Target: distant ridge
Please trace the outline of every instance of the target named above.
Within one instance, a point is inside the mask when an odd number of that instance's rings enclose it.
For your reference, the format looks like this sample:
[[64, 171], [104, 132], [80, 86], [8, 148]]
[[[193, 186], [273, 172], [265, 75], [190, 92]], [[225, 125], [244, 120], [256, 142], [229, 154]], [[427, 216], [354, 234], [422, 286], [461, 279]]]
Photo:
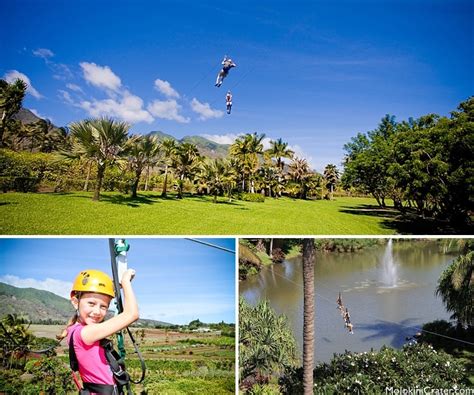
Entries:
[[[152, 131], [148, 134], [156, 136], [160, 142], [161, 141], [166, 138], [173, 139], [180, 143], [186, 142], [195, 144], [202, 155], [212, 158], [224, 158], [228, 156], [229, 144], [220, 144], [212, 141], [201, 136], [186, 136], [181, 139], [178, 139], [171, 135], [161, 131]], [[13, 118], [18, 120], [25, 124], [31, 124], [37, 122], [42, 119], [34, 114], [33, 112], [26, 108], [21, 108], [18, 113], [13, 116]], [[55, 129], [58, 126], [53, 125]]]
[[[33, 323], [65, 323], [71, 318], [74, 313], [74, 309], [69, 300], [48, 291], [31, 288], [19, 288], [0, 282], [0, 319], [9, 314], [15, 314]], [[148, 319], [141, 319], [134, 325], [141, 326], [171, 326], [174, 324]]]
[[188, 142], [196, 145], [199, 150], [201, 154], [211, 158], [224, 158], [228, 156], [228, 152], [230, 145], [226, 144], [220, 144], [212, 141], [201, 136], [186, 136], [181, 139], [177, 139], [173, 136], [169, 134], [165, 133], [161, 131], [153, 131], [149, 134], [157, 136], [158, 140], [161, 141], [166, 138], [173, 139], [180, 143]]

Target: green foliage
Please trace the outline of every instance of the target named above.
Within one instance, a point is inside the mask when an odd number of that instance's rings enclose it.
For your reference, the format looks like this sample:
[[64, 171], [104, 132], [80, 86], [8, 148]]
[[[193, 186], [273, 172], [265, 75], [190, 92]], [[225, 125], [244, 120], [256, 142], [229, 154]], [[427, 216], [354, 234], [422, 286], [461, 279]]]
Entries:
[[[470, 327], [464, 328], [459, 325], [453, 325], [444, 320], [435, 320], [437, 321], [430, 322], [423, 325], [421, 335], [416, 339], [421, 343], [431, 344], [435, 349], [444, 351], [451, 354], [458, 353], [463, 350], [474, 352], [474, 328]], [[456, 341], [455, 339], [461, 340], [465, 342]]]
[[69, 366], [54, 357], [49, 358], [42, 358], [35, 360], [30, 360], [26, 365], [24, 370], [28, 373], [33, 374], [32, 384], [36, 384], [37, 388], [47, 393], [60, 393], [66, 391], [71, 391], [76, 388], [74, 383], [71, 378], [71, 372]]
[[65, 167], [56, 161], [52, 155], [42, 153], [16, 152], [5, 149], [0, 149], [0, 188], [5, 192], [9, 191], [28, 192], [36, 192], [41, 184], [48, 182], [57, 183], [58, 179], [65, 169]]
[[244, 279], [259, 272], [262, 265], [262, 261], [252, 249], [252, 248], [244, 244], [240, 244], [239, 249], [239, 279], [243, 280]]
[[315, 244], [316, 250], [336, 252], [353, 252], [372, 247], [387, 242], [382, 239], [351, 239], [345, 238], [343, 239], [316, 239]]
[[243, 201], [254, 202], [263, 202], [265, 201], [265, 197], [263, 194], [257, 193], [243, 193], [239, 194], [239, 199]]
[[[395, 388], [468, 388], [467, 376], [463, 364], [448, 354], [434, 350], [432, 346], [421, 344], [410, 344], [400, 350], [384, 347], [378, 352], [353, 353], [349, 352], [334, 356], [330, 363], [318, 364], [314, 370], [314, 393], [385, 393], [386, 389]], [[290, 369], [280, 381], [282, 392], [286, 394], [297, 394], [302, 393], [302, 368]]]
[[242, 387], [249, 388], [257, 383], [264, 384], [273, 376], [277, 377], [286, 369], [295, 365], [298, 359], [296, 342], [285, 316], [277, 316], [267, 301], [263, 301], [254, 307], [250, 306], [244, 299], [240, 297], [239, 306], [239, 368]]
[[256, 384], [246, 392], [246, 394], [253, 395], [277, 395], [281, 394], [280, 390], [278, 385], [274, 384]]
[[432, 217], [462, 224], [470, 221], [469, 212], [474, 206], [474, 161], [471, 156], [474, 149], [474, 96], [470, 98], [458, 106], [458, 111], [453, 112], [450, 118], [440, 117], [435, 114], [429, 114], [416, 120], [411, 119], [407, 122], [396, 123], [393, 116], [385, 116], [377, 129], [364, 134], [360, 133], [344, 146], [347, 153], [345, 161], [345, 169], [342, 181], [346, 188], [355, 187], [374, 196], [381, 206], [385, 206], [385, 198], [390, 197], [394, 202], [396, 208], [404, 212], [410, 207], [414, 207], [419, 215]]
[[450, 264], [443, 272], [438, 282], [437, 292], [442, 298], [448, 311], [453, 313], [451, 318], [456, 319], [462, 325], [474, 326], [474, 251], [468, 251], [465, 255], [461, 255]]

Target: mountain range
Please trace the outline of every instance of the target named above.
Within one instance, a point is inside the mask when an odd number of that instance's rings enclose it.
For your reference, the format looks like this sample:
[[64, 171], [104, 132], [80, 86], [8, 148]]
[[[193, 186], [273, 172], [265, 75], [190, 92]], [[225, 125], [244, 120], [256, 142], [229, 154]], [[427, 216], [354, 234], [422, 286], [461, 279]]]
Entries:
[[[157, 136], [157, 140], [161, 141], [166, 138], [169, 138], [175, 140], [180, 143], [188, 142], [196, 145], [201, 155], [212, 158], [223, 158], [227, 156], [230, 145], [226, 144], [220, 144], [212, 141], [201, 136], [186, 136], [181, 139], [178, 139], [171, 135], [160, 131], [151, 131], [149, 134]], [[25, 124], [29, 124], [34, 123], [42, 119], [34, 114], [33, 112], [26, 108], [21, 108], [18, 113], [13, 116], [13, 118], [18, 120]]]
[[[69, 300], [48, 291], [31, 288], [19, 288], [0, 282], [0, 319], [9, 314], [15, 314], [20, 317], [24, 318], [28, 321], [34, 323], [65, 323], [74, 315], [74, 309]], [[145, 319], [141, 319], [134, 325], [139, 326], [171, 326], [172, 324], [160, 321]], [[110, 315], [114, 314], [110, 311]]]

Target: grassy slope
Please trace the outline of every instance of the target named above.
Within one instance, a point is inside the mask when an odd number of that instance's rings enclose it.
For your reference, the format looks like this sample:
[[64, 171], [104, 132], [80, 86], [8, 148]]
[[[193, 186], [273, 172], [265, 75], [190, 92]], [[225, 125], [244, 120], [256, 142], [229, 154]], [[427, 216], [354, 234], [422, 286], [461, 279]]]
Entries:
[[367, 198], [339, 198], [334, 201], [305, 201], [286, 198], [278, 199], [268, 199], [263, 203], [234, 201], [229, 204], [223, 198], [219, 204], [213, 204], [210, 197], [190, 197], [180, 200], [174, 198], [162, 199], [155, 193], [143, 193], [135, 200], [117, 193], [103, 193], [100, 202], [91, 202], [91, 193], [79, 192], [64, 194], [35, 194], [9, 193], [0, 195], [0, 234], [135, 234], [139, 235], [152, 234], [180, 235], [185, 234], [275, 234], [288, 235], [311, 234], [389, 234], [398, 232], [393, 223], [393, 213], [390, 209], [377, 213], [373, 211], [374, 200]]

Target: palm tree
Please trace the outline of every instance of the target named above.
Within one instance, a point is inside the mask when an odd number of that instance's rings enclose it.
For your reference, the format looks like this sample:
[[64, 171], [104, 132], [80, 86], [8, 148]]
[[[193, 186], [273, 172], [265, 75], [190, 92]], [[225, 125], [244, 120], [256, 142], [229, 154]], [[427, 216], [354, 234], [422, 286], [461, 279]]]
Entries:
[[107, 165], [111, 164], [121, 156], [124, 152], [128, 132], [130, 125], [124, 122], [116, 121], [110, 118], [100, 118], [96, 119], [90, 119], [71, 124], [70, 126], [72, 141], [73, 141], [71, 150], [61, 152], [62, 156], [67, 159], [75, 159], [80, 158], [89, 159], [93, 159], [97, 165], [97, 181], [92, 200], [99, 200], [102, 183]]
[[168, 172], [169, 168], [172, 164], [177, 151], [178, 146], [175, 139], [165, 138], [160, 144], [164, 159], [163, 160], [165, 167], [164, 180], [163, 185], [162, 192], [161, 196], [166, 198], [167, 192]]
[[184, 181], [187, 179], [191, 180], [195, 174], [198, 170], [201, 159], [198, 148], [195, 144], [189, 143], [183, 143], [178, 146], [176, 154], [173, 161], [172, 165], [178, 178], [177, 182], [178, 184], [178, 198], [182, 199], [183, 195], [183, 191]]
[[289, 170], [288, 174], [289, 178], [297, 183], [300, 187], [299, 197], [305, 199], [307, 195], [308, 187], [306, 184], [308, 180], [312, 174], [310, 170], [309, 166], [306, 160], [294, 157], [292, 161], [289, 166]]
[[239, 303], [239, 365], [242, 387], [250, 386], [255, 383], [267, 383], [272, 375], [280, 375], [286, 368], [294, 367], [297, 361], [297, 347], [286, 317], [277, 315], [265, 299], [254, 307], [251, 306], [241, 297]]
[[283, 172], [284, 163], [282, 159], [283, 158], [293, 159], [294, 152], [288, 148], [288, 143], [285, 142], [284, 143], [280, 137], [277, 141], [270, 141], [271, 147], [267, 152], [271, 157], [276, 159], [276, 163], [278, 168]]
[[457, 320], [460, 325], [467, 326], [474, 326], [474, 242], [469, 245], [466, 253], [460, 256], [455, 260], [451, 264], [442, 274], [439, 280], [436, 292], [442, 299], [446, 306], [447, 310], [453, 313], [451, 318]]
[[248, 179], [248, 189], [252, 194], [254, 191], [254, 176], [258, 169], [259, 161], [259, 155], [263, 153], [263, 145], [262, 141], [266, 135], [263, 134], [259, 135], [256, 133], [250, 134], [248, 133], [236, 139], [230, 148], [230, 154], [234, 156], [238, 160], [241, 165], [242, 171], [242, 190], [245, 191], [245, 180]]
[[326, 186], [329, 190], [329, 199], [333, 201], [333, 191], [336, 184], [339, 178], [339, 172], [336, 166], [332, 164], [328, 164], [325, 168], [323, 173], [325, 181], [326, 181]]
[[315, 256], [314, 252], [315, 248], [314, 243], [314, 239], [303, 239], [303, 273], [304, 295], [304, 316], [303, 339], [303, 382], [304, 394], [307, 395], [313, 394], [313, 376], [314, 354], [314, 322], [315, 314], [314, 297], [315, 293], [314, 286], [314, 268]]
[[9, 84], [6, 80], [0, 79], [0, 112], [1, 116], [0, 121], [0, 147], [4, 145], [4, 134], [7, 123], [11, 118], [15, 114], [21, 109], [23, 99], [26, 93], [27, 85], [22, 79], [16, 79], [13, 83]]
[[209, 159], [202, 163], [202, 177], [206, 184], [209, 189], [209, 193], [213, 194], [214, 198], [214, 203], [217, 203], [217, 197], [219, 193], [223, 190], [225, 181], [225, 175], [226, 169], [224, 160], [220, 159]]
[[150, 135], [145, 136], [132, 136], [127, 143], [128, 164], [130, 168], [135, 174], [135, 178], [132, 187], [132, 191], [131, 198], [137, 198], [137, 190], [141, 175], [144, 169], [156, 163], [159, 152], [159, 147], [156, 136]]

